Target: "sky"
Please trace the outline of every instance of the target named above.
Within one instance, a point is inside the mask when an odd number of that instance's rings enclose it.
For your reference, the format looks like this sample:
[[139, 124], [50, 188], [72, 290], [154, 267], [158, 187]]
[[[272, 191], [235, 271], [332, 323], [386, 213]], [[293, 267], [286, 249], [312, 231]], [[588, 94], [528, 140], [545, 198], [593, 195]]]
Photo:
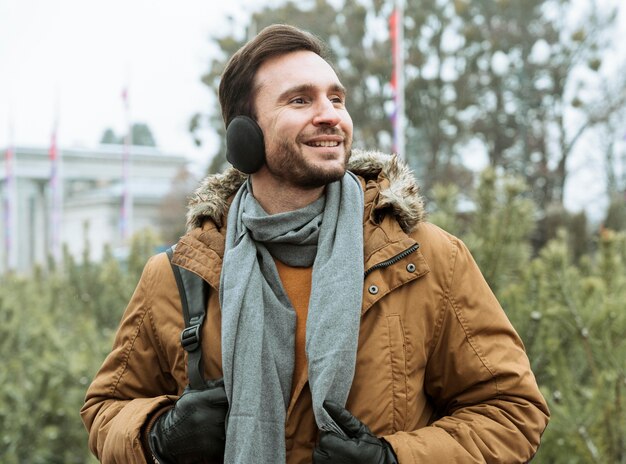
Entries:
[[121, 136], [127, 124], [122, 95], [123, 88], [128, 87], [130, 120], [147, 123], [162, 151], [186, 155], [199, 164], [207, 164], [212, 139], [206, 148], [196, 149], [187, 128], [192, 115], [216, 105], [206, 87], [199, 81], [215, 51], [209, 41], [210, 34], [243, 33], [242, 12], [255, 1], [178, 0], [0, 0], [0, 150], [7, 144], [48, 147], [54, 125], [58, 121], [57, 139], [60, 147], [96, 146], [108, 126]]
[[[161, 151], [185, 155], [192, 161], [192, 170], [200, 177], [217, 147], [217, 141], [209, 131], [204, 131], [205, 146], [196, 148], [187, 127], [192, 114], [217, 108], [217, 103], [200, 80], [217, 50], [211, 46], [209, 37], [231, 32], [242, 38], [249, 10], [278, 0], [4, 0], [0, 0], [0, 151], [8, 145], [48, 147], [56, 120], [58, 145], [62, 148], [96, 146], [106, 128], [111, 128], [119, 135], [125, 132], [127, 120], [121, 95], [124, 88], [128, 87], [131, 121], [149, 124]], [[585, 208], [590, 213], [596, 213], [604, 207], [603, 164], [581, 155], [570, 162], [573, 182], [569, 182], [566, 206], [575, 211]], [[594, 140], [581, 142], [581, 154], [593, 148]], [[626, 8], [621, 8], [620, 28], [626, 31]]]

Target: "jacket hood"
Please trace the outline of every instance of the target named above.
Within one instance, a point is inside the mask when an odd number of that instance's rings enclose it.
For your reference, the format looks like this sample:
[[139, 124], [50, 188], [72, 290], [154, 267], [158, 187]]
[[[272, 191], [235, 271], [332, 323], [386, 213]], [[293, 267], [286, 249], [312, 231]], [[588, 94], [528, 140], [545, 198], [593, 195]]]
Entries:
[[[416, 180], [407, 164], [394, 155], [385, 154], [380, 152], [354, 149], [348, 164], [348, 169], [356, 175], [362, 177], [365, 181], [374, 180], [381, 182], [380, 192], [374, 206], [376, 210], [388, 210], [394, 215], [405, 232], [411, 232], [425, 217], [423, 198], [420, 194]], [[199, 187], [189, 199], [187, 217], [187, 229], [190, 230], [201, 226], [205, 220], [210, 219], [220, 228], [230, 205], [231, 198], [247, 178], [245, 174], [231, 167], [222, 173], [209, 176], [202, 181]]]

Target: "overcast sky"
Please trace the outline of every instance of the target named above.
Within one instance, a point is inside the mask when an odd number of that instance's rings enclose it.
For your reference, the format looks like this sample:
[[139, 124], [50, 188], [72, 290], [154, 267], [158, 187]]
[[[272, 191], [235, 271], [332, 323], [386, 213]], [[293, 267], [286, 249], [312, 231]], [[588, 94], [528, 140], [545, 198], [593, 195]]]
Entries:
[[[280, 0], [0, 0], [0, 151], [11, 141], [16, 145], [48, 147], [55, 119], [59, 121], [58, 142], [61, 147], [83, 146], [92, 147], [98, 143], [104, 130], [110, 126], [120, 135], [126, 128], [121, 92], [128, 83], [132, 121], [148, 123], [162, 151], [184, 154], [193, 160], [198, 176], [202, 173], [215, 146], [215, 140], [208, 139], [209, 147], [195, 149], [187, 128], [190, 117], [195, 113], [216, 105], [200, 78], [207, 69], [210, 58], [215, 51], [210, 44], [208, 36], [232, 31], [239, 36], [243, 35], [246, 13], [260, 4], [276, 3]], [[594, 211], [602, 207], [604, 169], [601, 162], [591, 163], [583, 156], [572, 160], [570, 167], [576, 178], [568, 187], [568, 204], [577, 211], [584, 206]], [[620, 28], [626, 30], [626, 13], [621, 11]], [[624, 62], [626, 46], [622, 45], [620, 59]], [[594, 140], [587, 142], [592, 150]], [[602, 0], [609, 3], [619, 0]]]
[[[195, 150], [186, 125], [194, 112], [204, 111], [213, 103], [206, 88], [199, 79], [206, 70], [213, 50], [208, 39], [210, 34], [241, 28], [241, 11], [256, 2], [247, 0], [227, 1], [203, 0], [0, 0], [0, 149], [9, 143], [12, 124], [14, 145], [45, 146], [49, 144], [55, 117], [59, 119], [58, 142], [61, 147], [97, 145], [105, 128], [111, 127], [118, 133], [123, 133], [126, 119], [121, 94], [128, 82], [132, 121], [148, 123], [161, 149], [188, 155], [199, 161], [206, 161], [208, 149]], [[234, 15], [239, 21], [229, 22], [226, 15]]]

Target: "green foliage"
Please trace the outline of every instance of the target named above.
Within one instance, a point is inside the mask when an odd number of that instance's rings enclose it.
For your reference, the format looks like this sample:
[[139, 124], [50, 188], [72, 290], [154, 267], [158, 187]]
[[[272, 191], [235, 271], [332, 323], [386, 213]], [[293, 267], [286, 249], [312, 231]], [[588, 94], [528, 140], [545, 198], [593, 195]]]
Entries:
[[621, 194], [614, 194], [610, 196], [610, 201], [609, 206], [604, 223], [605, 227], [614, 230], [626, 230], [626, 191]]
[[[139, 146], [147, 146], [156, 147], [156, 141], [149, 126], [144, 123], [134, 123], [131, 130], [132, 138], [132, 144]], [[125, 135], [117, 136], [111, 128], [107, 128], [103, 133], [100, 142], [102, 144], [125, 144]]]
[[116, 144], [118, 143], [118, 139], [114, 132], [111, 128], [107, 128], [104, 132], [101, 137], [100, 143], [103, 144]]
[[561, 463], [594, 462], [622, 462], [626, 455], [623, 432], [626, 428], [626, 417], [622, 408], [626, 397], [626, 372], [624, 362], [626, 358], [626, 314], [624, 306], [626, 299], [626, 234], [606, 232], [599, 239], [599, 253], [579, 268], [573, 265], [564, 234], [549, 243], [525, 271], [522, 279], [509, 285], [501, 294], [501, 301], [524, 339], [536, 375], [546, 397], [549, 401], [553, 417], [543, 439], [543, 443], [537, 462]]
[[527, 188], [521, 179], [512, 177], [504, 178], [499, 182], [493, 170], [489, 169], [483, 172], [477, 192], [477, 210], [470, 224], [470, 230], [465, 238], [485, 276], [495, 292], [511, 281], [516, 279], [530, 257], [530, 247], [527, 240], [534, 226], [533, 216], [534, 207], [531, 201], [523, 196]]
[[433, 188], [436, 211], [429, 217], [432, 221], [455, 235], [462, 236], [494, 292], [498, 291], [502, 286], [518, 277], [521, 271], [529, 261], [531, 253], [529, 238], [534, 226], [534, 207], [532, 201], [526, 198], [527, 187], [521, 179], [509, 176], [497, 177], [493, 169], [487, 169], [481, 174], [474, 198], [462, 198], [463, 202], [467, 204], [466, 211], [459, 212], [460, 192], [455, 185], [437, 185]]
[[[561, 231], [533, 259], [529, 240], [533, 225], [533, 207], [525, 195], [525, 186], [516, 178], [497, 176], [491, 169], [483, 173], [476, 192], [462, 197], [457, 187], [435, 187], [436, 209], [430, 218], [465, 240], [525, 344], [535, 374], [553, 415], [534, 462], [555, 464], [588, 463], [623, 463], [626, 459], [625, 437], [626, 365], [626, 233], [604, 229], [596, 239], [593, 253], [588, 249], [575, 256], [567, 233]], [[121, 265], [108, 249], [102, 262], [94, 264], [88, 252], [77, 262], [66, 253], [64, 269], [38, 270], [28, 279], [5, 274], [0, 284], [0, 356], [4, 362], [0, 374], [0, 461], [4, 464], [38, 463], [55, 464], [96, 462], [87, 449], [87, 436], [78, 415], [88, 385], [110, 348], [114, 332], [148, 255], [153, 255], [156, 237], [148, 232], [135, 236], [127, 262]]]
[[140, 267], [137, 263], [146, 261], [148, 255], [153, 253], [155, 242], [153, 236], [145, 235], [135, 237], [131, 253], [133, 263], [126, 272], [108, 251], [102, 263], [92, 263], [87, 252], [80, 263], [74, 262], [66, 252], [65, 270], [53, 270], [48, 273], [37, 271], [30, 279], [8, 275], [4, 276], [0, 285], [0, 357], [4, 360], [0, 373], [0, 462], [7, 464], [33, 463], [60, 464], [96, 462], [87, 449], [87, 436], [78, 414], [83, 402], [86, 389], [110, 348], [114, 332], [139, 276]]
[[[572, 0], [526, 0], [522, 2], [483, 0], [456, 0], [452, 2], [429, 0], [406, 0], [404, 25], [407, 160], [419, 174], [426, 192], [436, 183], [453, 182], [465, 188], [470, 174], [463, 164], [470, 156], [468, 142], [488, 157], [490, 165], [522, 177], [532, 188], [531, 193], [541, 214], [554, 206], [562, 206], [568, 161], [584, 133], [612, 126], [623, 128], [623, 120], [615, 116], [626, 100], [625, 86], [620, 73], [603, 73], [603, 59], [615, 28], [615, 3], [601, 7], [594, 2], [579, 3]], [[222, 53], [211, 61], [202, 80], [215, 96], [225, 61], [251, 36], [271, 23], [288, 23], [313, 32], [329, 44], [339, 76], [348, 91], [347, 106], [354, 120], [354, 146], [390, 151], [392, 147], [390, 116], [393, 111], [393, 92], [390, 85], [392, 58], [388, 25], [394, 2], [387, 0], [315, 0], [303, 2], [288, 1], [251, 12], [246, 36], [214, 36], [210, 39]], [[196, 141], [200, 143], [198, 132], [211, 127], [223, 141], [225, 131], [218, 110], [210, 114], [195, 114], [188, 125]], [[211, 172], [220, 171], [225, 165], [223, 143], [210, 168]], [[622, 130], [610, 132], [608, 139], [615, 141], [622, 137]], [[541, 247], [550, 237], [541, 236], [537, 239]]]
[[463, 233], [463, 226], [461, 223], [461, 214], [458, 213], [459, 191], [458, 187], [453, 184], [436, 184], [432, 190], [432, 194], [433, 202], [436, 206], [436, 210], [429, 215], [429, 220], [450, 233], [459, 236]]

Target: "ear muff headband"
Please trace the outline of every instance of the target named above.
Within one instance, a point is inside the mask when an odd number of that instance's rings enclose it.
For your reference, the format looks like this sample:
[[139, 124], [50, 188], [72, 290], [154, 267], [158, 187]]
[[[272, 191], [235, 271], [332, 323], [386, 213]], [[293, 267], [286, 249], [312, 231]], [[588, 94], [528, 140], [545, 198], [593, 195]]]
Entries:
[[259, 170], [263, 165], [265, 161], [265, 151], [263, 134], [261, 129], [255, 121], [249, 117], [245, 116], [237, 116], [231, 120], [226, 131], [226, 158], [235, 168], [247, 174], [251, 174]]

